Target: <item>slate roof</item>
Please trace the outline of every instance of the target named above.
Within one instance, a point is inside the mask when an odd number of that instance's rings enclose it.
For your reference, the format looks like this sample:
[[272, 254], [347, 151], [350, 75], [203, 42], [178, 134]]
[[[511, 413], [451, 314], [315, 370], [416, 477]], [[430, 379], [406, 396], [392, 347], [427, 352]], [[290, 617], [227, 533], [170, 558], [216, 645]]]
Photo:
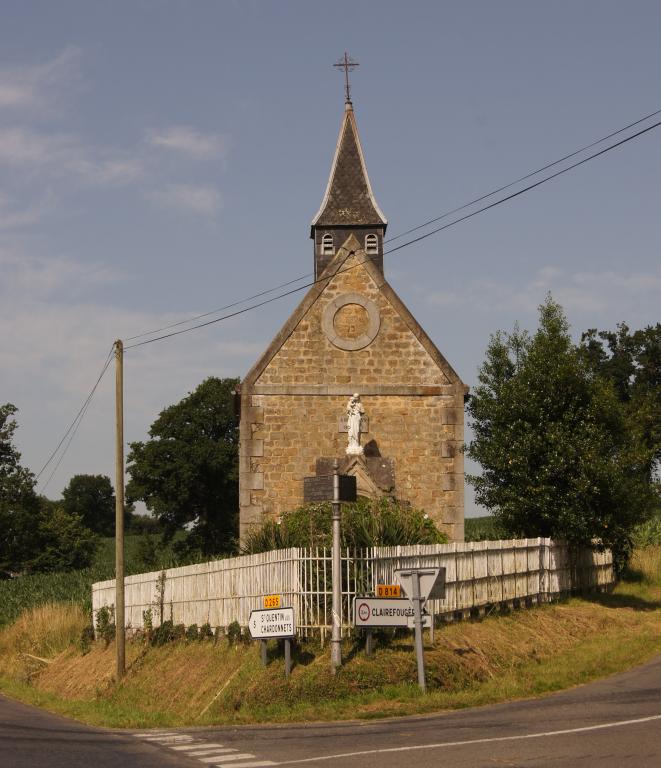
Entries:
[[353, 110], [351, 103], [347, 102], [326, 192], [320, 208], [312, 222], [312, 228], [318, 227], [331, 228], [335, 226], [387, 226], [387, 221], [377, 204], [371, 188], [363, 155]]

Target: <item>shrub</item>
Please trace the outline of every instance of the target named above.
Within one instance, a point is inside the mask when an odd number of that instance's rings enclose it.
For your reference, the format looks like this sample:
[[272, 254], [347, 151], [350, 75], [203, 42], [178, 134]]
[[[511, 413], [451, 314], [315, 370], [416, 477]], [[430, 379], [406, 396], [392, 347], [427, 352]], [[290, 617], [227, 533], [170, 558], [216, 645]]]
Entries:
[[229, 645], [236, 645], [240, 642], [241, 638], [241, 627], [238, 621], [235, 620], [228, 626], [227, 631], [227, 639]]
[[214, 638], [214, 633], [209, 623], [207, 622], [201, 625], [199, 634], [200, 640], [209, 639]]
[[104, 640], [106, 648], [115, 637], [116, 631], [114, 616], [114, 606], [103, 606], [97, 611], [96, 620], [96, 628], [98, 638]]
[[170, 620], [166, 620], [159, 625], [153, 632], [151, 640], [152, 645], [157, 646], [161, 646], [174, 640], [175, 636], [173, 622]]
[[[352, 504], [343, 504], [341, 532], [343, 547], [358, 548], [362, 547], [444, 543], [448, 541], [447, 536], [436, 528], [432, 520], [421, 510], [417, 510], [388, 497], [383, 497], [377, 500], [360, 499]], [[283, 515], [280, 521], [269, 521], [248, 536], [243, 551], [250, 553], [293, 547], [330, 547], [332, 539], [331, 504], [327, 502], [307, 504]]]
[[196, 641], [200, 639], [199, 631], [198, 626], [195, 622], [186, 628], [185, 634], [186, 640], [191, 641]]

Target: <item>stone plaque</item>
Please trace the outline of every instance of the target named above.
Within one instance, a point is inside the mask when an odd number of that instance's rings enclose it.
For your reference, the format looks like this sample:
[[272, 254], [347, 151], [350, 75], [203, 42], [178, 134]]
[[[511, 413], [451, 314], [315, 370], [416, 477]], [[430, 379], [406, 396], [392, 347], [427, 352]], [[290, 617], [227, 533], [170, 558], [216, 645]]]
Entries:
[[[304, 478], [304, 503], [333, 501], [333, 475], [317, 475]], [[339, 500], [345, 502], [351, 502], [356, 501], [357, 495], [356, 477], [345, 475], [339, 475]]]

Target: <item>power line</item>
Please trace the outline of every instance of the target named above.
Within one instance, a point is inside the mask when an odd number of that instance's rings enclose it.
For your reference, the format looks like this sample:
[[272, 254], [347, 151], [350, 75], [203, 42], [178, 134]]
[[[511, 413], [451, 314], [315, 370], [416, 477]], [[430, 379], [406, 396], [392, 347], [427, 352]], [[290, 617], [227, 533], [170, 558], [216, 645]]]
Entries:
[[217, 313], [223, 311], [268, 294], [310, 277], [310, 273], [308, 273], [269, 289], [265, 290], [253, 295], [218, 308], [189, 318], [184, 320], [149, 331], [144, 332], [127, 338], [124, 341], [130, 341], [147, 336], [162, 332], [166, 330], [193, 322], [197, 320]]
[[523, 188], [509, 195], [450, 222], [391, 249], [383, 254], [392, 253], [425, 239], [467, 219], [495, 207], [531, 190], [563, 174], [624, 144], [660, 126], [661, 121], [659, 121], [615, 143], [553, 174]]
[[[521, 195], [618, 147], [660, 126], [661, 120], [601, 150], [507, 196], [479, 208], [444, 225], [388, 250], [384, 251], [383, 255], [391, 254], [418, 242]], [[265, 300], [228, 314], [187, 328], [169, 333], [128, 346], [126, 350], [132, 349], [199, 329], [248, 312], [313, 286], [318, 283], [329, 280], [332, 276], [317, 279]], [[372, 258], [368, 257], [363, 261], [346, 269], [351, 269]], [[341, 270], [334, 274], [339, 274], [346, 270]], [[261, 295], [271, 291], [264, 291]]]
[[[515, 180], [493, 190], [460, 206], [439, 215], [390, 238], [385, 239], [383, 243], [389, 243], [421, 229], [431, 224], [446, 218], [534, 176], [586, 151], [623, 132], [650, 119], [655, 116], [661, 114], [661, 108], [605, 136], [582, 147]], [[126, 338], [125, 341], [130, 341], [160, 333], [167, 330], [194, 322], [198, 320], [230, 309], [311, 277], [311, 272], [269, 289], [260, 292], [207, 312], [167, 325]], [[236, 315], [232, 314], [217, 319], [223, 320]], [[315, 283], [310, 283], [299, 287], [301, 290]]]
[[49, 477], [44, 488], [48, 485], [54, 473], [67, 451], [72, 439], [75, 434], [100, 383], [112, 359], [113, 349], [114, 345], [112, 346], [106, 358], [105, 362], [95, 383], [76, 415], [56, 447], [50, 455], [45, 463], [36, 475], [34, 479], [38, 480], [57, 454], [63, 444], [71, 432], [71, 437], [68, 442], [57, 463], [55, 468]]
[[392, 242], [436, 222], [467, 208], [532, 177], [588, 150], [619, 134], [656, 116], [661, 114], [661, 109], [659, 109], [585, 146], [517, 179], [458, 207], [430, 219], [423, 223], [394, 236], [387, 238], [384, 242]]

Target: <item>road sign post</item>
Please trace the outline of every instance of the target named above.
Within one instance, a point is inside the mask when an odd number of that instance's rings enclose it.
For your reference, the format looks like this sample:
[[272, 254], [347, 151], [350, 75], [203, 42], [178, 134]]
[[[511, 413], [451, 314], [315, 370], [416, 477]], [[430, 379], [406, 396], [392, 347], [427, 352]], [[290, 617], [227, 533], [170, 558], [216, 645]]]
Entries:
[[414, 621], [415, 643], [419, 686], [423, 693], [426, 691], [425, 673], [424, 666], [424, 655], [421, 610], [421, 605], [423, 601], [420, 594], [420, 574], [414, 571], [412, 574], [412, 598], [413, 609], [415, 614]]
[[336, 458], [334, 462], [332, 514], [332, 604], [331, 667], [334, 674], [341, 665], [341, 615], [342, 611], [341, 600], [341, 561], [340, 538], [340, 516], [341, 512], [339, 463]]
[[400, 583], [403, 591], [410, 599], [414, 613], [415, 646], [418, 671], [418, 682], [422, 692], [426, 691], [424, 663], [423, 628], [422, 609], [427, 599], [439, 599], [445, 597], [445, 580], [446, 570], [443, 566], [435, 568], [415, 568], [395, 571], [395, 576]]

